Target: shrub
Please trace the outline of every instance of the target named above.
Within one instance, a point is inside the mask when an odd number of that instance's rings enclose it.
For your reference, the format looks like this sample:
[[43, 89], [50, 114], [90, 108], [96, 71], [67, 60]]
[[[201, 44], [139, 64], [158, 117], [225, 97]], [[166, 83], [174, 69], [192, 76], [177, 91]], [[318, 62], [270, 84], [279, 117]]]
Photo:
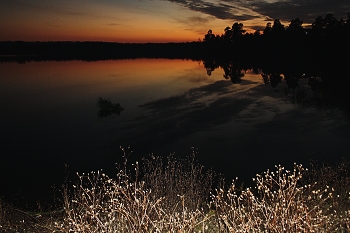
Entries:
[[[172, 154], [170, 154], [164, 164], [162, 157], [151, 155], [149, 159], [144, 159], [144, 165], [143, 170], [144, 174], [143, 179], [147, 188], [153, 190], [152, 195], [154, 198], [165, 197], [161, 204], [163, 209], [173, 209], [177, 204], [180, 197], [184, 206], [190, 210], [207, 209], [211, 190], [215, 176], [214, 172], [210, 170], [204, 172], [204, 167], [195, 161], [196, 152], [193, 151], [192, 155], [184, 159], [177, 158]], [[182, 207], [179, 204], [177, 210]]]
[[303, 186], [299, 185], [304, 169], [301, 165], [295, 165], [293, 171], [287, 171], [280, 164], [275, 172], [268, 171], [261, 175], [257, 175], [254, 181], [257, 187], [253, 188], [247, 188], [239, 192], [235, 186], [235, 181], [227, 191], [220, 189], [212, 196], [213, 203], [221, 229], [225, 229], [230, 232], [332, 232], [331, 216], [324, 214], [324, 209], [332, 195], [331, 189], [324, 189], [310, 190], [312, 186], [308, 185]]
[[[100, 172], [92, 172], [88, 174], [78, 175], [79, 181], [70, 192], [65, 188], [64, 201], [65, 217], [63, 222], [57, 227], [68, 232], [192, 232], [199, 229], [203, 231], [209, 228], [206, 224], [212, 216], [200, 207], [206, 203], [206, 199], [209, 195], [211, 178], [210, 173], [206, 175], [202, 173], [202, 167], [194, 164], [194, 160], [191, 160], [188, 167], [171, 155], [168, 159], [168, 166], [159, 168], [158, 165], [162, 165], [160, 158], [155, 156], [153, 160], [146, 160], [145, 165], [148, 170], [143, 179], [139, 180], [139, 166], [137, 162], [134, 166], [135, 172], [133, 180], [131, 175], [126, 173], [126, 169], [120, 169], [115, 180]], [[200, 187], [201, 183], [206, 186]], [[149, 181], [148, 185], [145, 181]]]
[[330, 216], [329, 222], [333, 225], [334, 231], [340, 232], [344, 232], [348, 229], [350, 229], [350, 165], [349, 161], [342, 159], [344, 160], [332, 166], [324, 164], [321, 166], [314, 162], [311, 165], [309, 170], [305, 172], [304, 176], [302, 180], [303, 184], [311, 184], [310, 190], [316, 190], [325, 187], [332, 190], [333, 195], [327, 205], [323, 207], [324, 214]]

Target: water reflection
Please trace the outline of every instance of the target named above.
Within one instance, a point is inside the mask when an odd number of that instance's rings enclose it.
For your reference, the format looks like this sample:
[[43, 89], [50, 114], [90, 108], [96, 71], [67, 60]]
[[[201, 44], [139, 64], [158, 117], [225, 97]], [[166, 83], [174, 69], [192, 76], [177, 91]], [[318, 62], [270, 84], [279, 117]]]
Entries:
[[125, 110], [119, 103], [113, 103], [110, 98], [105, 98], [99, 97], [97, 100], [97, 106], [99, 109], [97, 113], [98, 117], [101, 118], [107, 117], [112, 115], [114, 114], [118, 116], [122, 113], [121, 112]]
[[[197, 147], [200, 153], [198, 158], [202, 164], [230, 177], [251, 178], [254, 174], [279, 163], [288, 165], [294, 162], [307, 162], [310, 158], [320, 160], [333, 160], [350, 154], [350, 124], [336, 108], [345, 110], [349, 101], [347, 73], [336, 69], [324, 70], [267, 66], [235, 61], [208, 60], [201, 62], [196, 61], [156, 59], [141, 59], [91, 62], [35, 62], [22, 65], [11, 63], [0, 64], [0, 99], [3, 109], [0, 120], [7, 123], [2, 126], [4, 138], [1, 142], [2, 154], [0, 165], [1, 192], [16, 196], [47, 196], [52, 183], [61, 184], [64, 179], [64, 164], [69, 165], [71, 174], [101, 169], [113, 175], [114, 165], [120, 156], [119, 147], [131, 145], [135, 160], [152, 153], [165, 156], [174, 151], [181, 156], [190, 154], [190, 147]], [[126, 109], [117, 117], [112, 116], [101, 120], [96, 114], [96, 100], [97, 96], [106, 96]], [[334, 111], [324, 110], [316, 106], [336, 106]]]
[[[236, 84], [241, 83], [242, 79], [247, 71], [250, 70], [257, 74], [260, 73], [264, 84], [270, 84], [275, 92], [280, 91], [277, 87], [284, 80], [286, 87], [283, 88], [285, 95], [291, 97], [292, 103], [314, 106], [325, 108], [337, 108], [342, 110], [350, 118], [350, 95], [347, 87], [350, 85], [350, 70], [340, 66], [342, 64], [329, 64], [328, 66], [320, 67], [315, 67], [305, 66], [305, 64], [295, 64], [291, 66], [288, 64], [281, 63], [275, 66], [270, 64], [266, 65], [262, 64], [258, 65], [250, 63], [245, 63], [241, 61], [213, 60], [210, 59], [203, 62], [203, 63], [209, 77], [215, 69], [222, 68], [224, 72], [224, 78], [231, 80], [232, 83]], [[313, 91], [312, 96], [308, 95], [304, 90], [298, 90], [299, 84], [301, 79], [308, 80], [308, 84]]]
[[[188, 136], [193, 133], [197, 132], [210, 130], [214, 127], [229, 122], [233, 116], [241, 111], [253, 101], [250, 99], [235, 95], [235, 90], [227, 81], [216, 81], [214, 83], [190, 89], [182, 94], [152, 101], [138, 106], [151, 112], [148, 116], [137, 119], [141, 122], [135, 124], [127, 125], [127, 130], [134, 127], [147, 126], [142, 131], [147, 133], [145, 144], [155, 146], [148, 140], [152, 140], [158, 143], [169, 142]], [[152, 135], [156, 136], [153, 139]]]

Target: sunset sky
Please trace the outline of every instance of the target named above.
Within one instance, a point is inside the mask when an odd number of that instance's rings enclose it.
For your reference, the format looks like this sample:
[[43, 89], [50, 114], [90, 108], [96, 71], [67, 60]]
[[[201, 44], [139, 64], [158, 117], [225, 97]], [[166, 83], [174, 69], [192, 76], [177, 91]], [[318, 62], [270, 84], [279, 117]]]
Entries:
[[64, 41], [68, 40], [79, 41], [143, 42], [175, 42], [196, 41], [203, 38], [208, 29], [212, 29], [214, 34], [222, 34], [225, 27], [230, 26], [235, 22], [243, 23], [246, 30], [263, 29], [267, 22], [271, 22], [275, 19], [280, 19], [287, 27], [291, 20], [298, 17], [306, 23], [312, 23], [317, 16], [324, 16], [328, 13], [332, 13], [337, 19], [346, 18], [346, 13], [350, 11], [350, 0], [344, 0], [218, 0], [0, 0], [0, 41], [9, 40], [40, 41]]

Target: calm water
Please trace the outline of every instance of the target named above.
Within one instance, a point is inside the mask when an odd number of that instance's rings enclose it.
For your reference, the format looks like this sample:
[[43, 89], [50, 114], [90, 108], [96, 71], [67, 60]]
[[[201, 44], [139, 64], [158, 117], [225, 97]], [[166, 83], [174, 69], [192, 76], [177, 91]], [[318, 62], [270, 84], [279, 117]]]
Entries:
[[[216, 69], [209, 77], [202, 63], [182, 60], [141, 59], [91, 62], [74, 61], [64, 62], [33, 62], [24, 64], [8, 63], [0, 64], [1, 141], [0, 178], [0, 195], [16, 198], [41, 199], [50, 195], [50, 186], [54, 184], [58, 186], [64, 182], [67, 170], [70, 174], [102, 169], [113, 175], [115, 162], [120, 161], [120, 147], [130, 145], [135, 159], [139, 159], [151, 153], [163, 156], [173, 152], [182, 157], [189, 155], [192, 147], [198, 148], [198, 160], [204, 165], [233, 178], [237, 176], [244, 180], [277, 164], [292, 166], [293, 162], [308, 164], [310, 159], [331, 162], [350, 155], [350, 123], [341, 111], [301, 106], [293, 103], [291, 96], [285, 95], [283, 90], [287, 85], [283, 82], [275, 88], [264, 84], [261, 74], [256, 74], [247, 70], [239, 85], [223, 78], [223, 69]], [[119, 115], [101, 119], [97, 116], [96, 98], [109, 98], [114, 102], [118, 102], [126, 109]], [[306, 81], [301, 80], [299, 89], [307, 93], [312, 93]]]

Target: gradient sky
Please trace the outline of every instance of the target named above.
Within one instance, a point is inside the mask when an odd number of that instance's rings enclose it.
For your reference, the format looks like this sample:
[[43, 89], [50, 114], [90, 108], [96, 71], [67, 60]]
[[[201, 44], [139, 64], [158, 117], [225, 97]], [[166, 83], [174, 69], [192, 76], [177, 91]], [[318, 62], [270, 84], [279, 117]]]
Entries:
[[208, 29], [212, 29], [214, 34], [222, 34], [225, 27], [230, 26], [235, 22], [243, 23], [246, 30], [263, 29], [268, 21], [272, 23], [273, 19], [279, 19], [287, 26], [291, 20], [298, 17], [306, 23], [312, 23], [317, 16], [324, 16], [328, 13], [332, 13], [337, 19], [346, 18], [346, 13], [350, 11], [350, 0], [344, 0], [218, 0], [0, 0], [0, 41], [9, 40], [40, 41], [60, 41], [64, 40], [130, 42], [167, 42], [196, 41], [203, 38]]

